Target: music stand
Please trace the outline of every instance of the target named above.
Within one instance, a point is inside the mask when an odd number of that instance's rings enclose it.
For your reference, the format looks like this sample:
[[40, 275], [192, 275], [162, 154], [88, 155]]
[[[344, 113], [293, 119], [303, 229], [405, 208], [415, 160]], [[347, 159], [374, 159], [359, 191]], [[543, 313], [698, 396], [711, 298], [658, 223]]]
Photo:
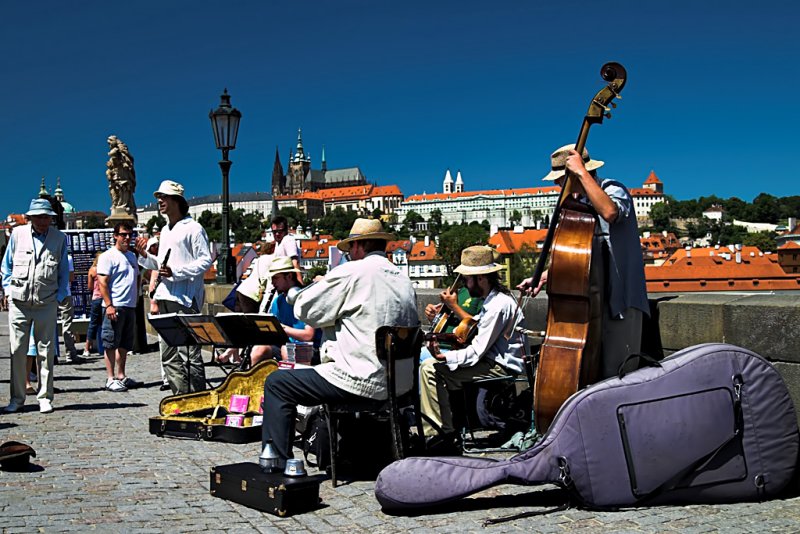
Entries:
[[[210, 315], [170, 313], [159, 315], [149, 315], [148, 318], [151, 324], [168, 346], [175, 347], [187, 347], [230, 343], [229, 339], [214, 317]], [[191, 381], [189, 380], [191, 364], [187, 356], [186, 366], [187, 380], [191, 393]], [[206, 384], [210, 387], [207, 379]]]
[[251, 349], [255, 345], [282, 345], [288, 342], [288, 338], [278, 318], [271, 315], [248, 313], [221, 313], [214, 317], [230, 339], [230, 347], [243, 348], [243, 354], [238, 369], [243, 370], [249, 366]]

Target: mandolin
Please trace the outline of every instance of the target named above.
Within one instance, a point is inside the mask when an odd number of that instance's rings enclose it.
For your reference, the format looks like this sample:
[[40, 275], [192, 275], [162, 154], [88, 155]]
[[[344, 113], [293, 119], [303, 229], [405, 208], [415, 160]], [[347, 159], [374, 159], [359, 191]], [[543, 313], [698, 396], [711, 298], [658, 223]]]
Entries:
[[[547, 287], [548, 297], [548, 316], [545, 337], [540, 350], [534, 388], [534, 420], [538, 432], [545, 432], [566, 399], [580, 388], [595, 381], [598, 373], [601, 326], [601, 287], [591, 276], [592, 247], [597, 215], [592, 208], [574, 199], [572, 193], [572, 178], [568, 172], [532, 279], [531, 287], [537, 288], [549, 256], [550, 264]], [[610, 117], [609, 106], [615, 107], [613, 100], [619, 97], [627, 78], [626, 70], [618, 63], [609, 62], [601, 67], [601, 76], [608, 84], [593, 97], [582, 123], [575, 149], [579, 154], [583, 152], [590, 127]]]

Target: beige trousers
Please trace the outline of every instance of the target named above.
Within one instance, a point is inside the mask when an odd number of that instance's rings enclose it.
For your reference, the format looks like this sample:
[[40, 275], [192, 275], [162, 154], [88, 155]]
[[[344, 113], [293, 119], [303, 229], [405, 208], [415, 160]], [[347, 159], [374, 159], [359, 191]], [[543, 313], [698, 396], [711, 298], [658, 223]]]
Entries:
[[451, 392], [462, 390], [465, 383], [470, 383], [481, 379], [508, 376], [509, 374], [503, 367], [490, 360], [484, 359], [479, 360], [474, 366], [457, 368], [453, 371], [444, 363], [429, 357], [420, 364], [420, 405], [423, 416], [423, 429], [426, 437], [438, 435], [437, 425], [445, 435], [455, 432], [449, 396]]
[[33, 336], [37, 349], [37, 367], [39, 371], [39, 388], [37, 396], [38, 400], [47, 399], [52, 401], [54, 397], [53, 380], [53, 367], [55, 355], [55, 336], [57, 323], [58, 305], [55, 301], [47, 304], [33, 305], [9, 299], [9, 334], [11, 350], [11, 377], [10, 400], [20, 405], [24, 405], [26, 394], [27, 354], [31, 329], [33, 329]]

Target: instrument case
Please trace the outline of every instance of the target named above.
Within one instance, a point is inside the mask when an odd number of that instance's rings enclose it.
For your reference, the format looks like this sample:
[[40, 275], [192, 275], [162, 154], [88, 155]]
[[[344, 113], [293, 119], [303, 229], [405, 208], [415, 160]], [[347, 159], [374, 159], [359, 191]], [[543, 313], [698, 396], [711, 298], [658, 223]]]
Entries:
[[[165, 397], [160, 403], [158, 416], [149, 418], [149, 432], [160, 437], [171, 437], [237, 443], [261, 442], [261, 424], [253, 425], [253, 417], [261, 415], [260, 403], [263, 396], [264, 382], [269, 374], [279, 368], [275, 360], [267, 360], [259, 363], [247, 371], [231, 372], [219, 387], [209, 390]], [[232, 395], [244, 395], [249, 397], [247, 409], [236, 413], [244, 416], [242, 426], [226, 426], [226, 416], [235, 414], [229, 411]]]
[[449, 502], [502, 483], [531, 484], [554, 483], [569, 491], [572, 502], [583, 507], [601, 509], [671, 503], [711, 503], [762, 500], [780, 493], [793, 478], [798, 460], [798, 425], [794, 405], [782, 377], [768, 361], [750, 351], [732, 345], [711, 343], [689, 347], [649, 367], [602, 381], [572, 395], [560, 409], [548, 431], [534, 447], [505, 461], [477, 458], [407, 458], [394, 463], [381, 471], [374, 492], [386, 511], [412, 510]]
[[213, 496], [241, 504], [245, 506], [282, 517], [297, 514], [316, 509], [320, 506], [319, 490], [321, 482], [326, 478], [324, 475], [293, 477], [286, 476], [281, 473], [264, 473], [256, 463], [245, 462], [213, 467], [210, 471], [210, 492]]

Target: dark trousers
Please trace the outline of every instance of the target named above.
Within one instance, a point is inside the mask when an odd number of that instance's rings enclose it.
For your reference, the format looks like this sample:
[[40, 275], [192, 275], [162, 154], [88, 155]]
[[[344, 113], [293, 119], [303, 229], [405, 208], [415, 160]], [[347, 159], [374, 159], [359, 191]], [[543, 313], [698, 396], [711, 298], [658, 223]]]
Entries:
[[328, 403], [344, 403], [364, 400], [364, 398], [341, 389], [331, 384], [312, 369], [294, 369], [292, 370], [278, 370], [268, 375], [264, 388], [264, 418], [262, 428], [262, 448], [270, 439], [282, 459], [292, 458], [292, 448], [295, 431], [297, 404], [310, 407]]

